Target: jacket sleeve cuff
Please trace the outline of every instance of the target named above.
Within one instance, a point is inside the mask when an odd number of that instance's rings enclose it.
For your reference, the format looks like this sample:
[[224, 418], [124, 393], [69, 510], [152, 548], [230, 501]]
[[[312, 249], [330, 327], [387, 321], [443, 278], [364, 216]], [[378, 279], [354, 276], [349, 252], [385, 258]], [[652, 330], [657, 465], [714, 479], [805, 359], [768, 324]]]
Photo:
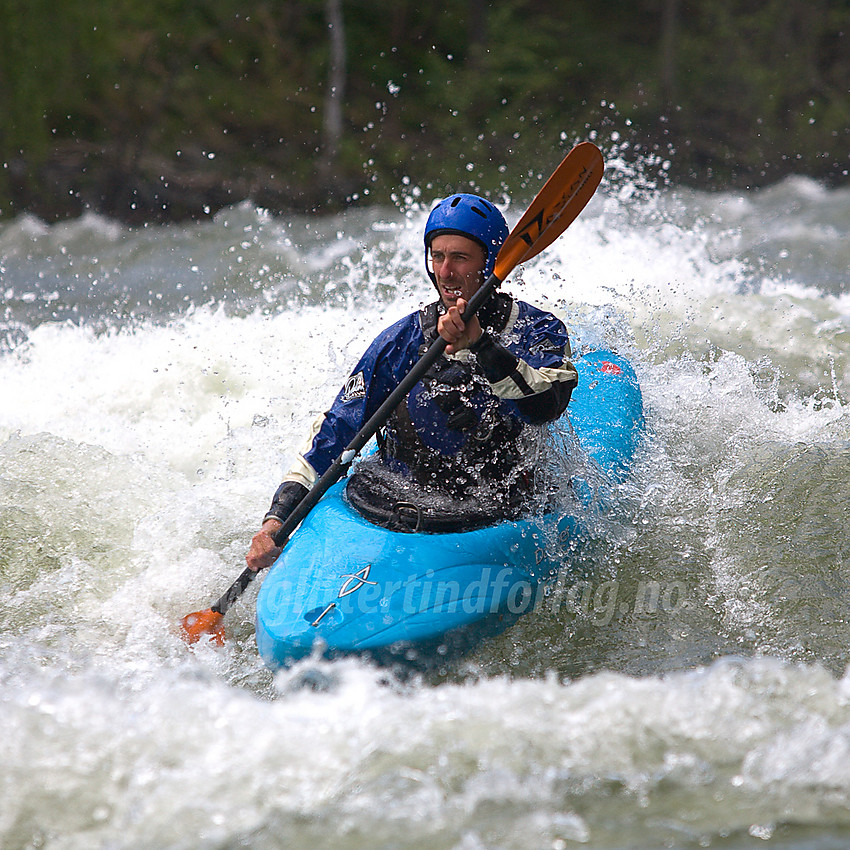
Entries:
[[488, 381], [492, 384], [496, 384], [511, 375], [516, 369], [519, 361], [517, 357], [494, 339], [489, 333], [483, 332], [477, 341], [469, 346], [469, 350], [476, 356], [479, 365]]
[[300, 483], [295, 481], [285, 481], [280, 486], [274, 496], [269, 510], [263, 518], [263, 522], [271, 518], [277, 519], [283, 524], [295, 508], [310, 491]]

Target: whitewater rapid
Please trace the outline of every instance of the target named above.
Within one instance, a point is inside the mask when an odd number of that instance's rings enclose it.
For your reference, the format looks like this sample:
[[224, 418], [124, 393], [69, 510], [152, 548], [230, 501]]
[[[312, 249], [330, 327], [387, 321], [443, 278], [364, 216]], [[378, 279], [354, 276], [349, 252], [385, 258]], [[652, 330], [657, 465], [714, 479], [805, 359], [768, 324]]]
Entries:
[[760, 192], [707, 194], [636, 188], [633, 180], [609, 178], [585, 212], [553, 246], [510, 278], [504, 288], [565, 318], [576, 350], [611, 347], [634, 361], [644, 394], [648, 435], [623, 498], [625, 508], [576, 565], [592, 590], [578, 605], [554, 601], [466, 658], [425, 678], [401, 679], [357, 659], [330, 664], [313, 659], [275, 677], [260, 665], [253, 642], [252, 592], [228, 616], [228, 646], [186, 649], [174, 631], [178, 618], [215, 600], [242, 569], [245, 549], [289, 460], [375, 333], [432, 297], [420, 239], [426, 208], [362, 208], [333, 218], [276, 218], [245, 203], [201, 223], [130, 229], [95, 216], [51, 226], [26, 216], [0, 224], [0, 799], [0, 847], [363, 847], [527, 848], [670, 846], [844, 847], [850, 824], [848, 657], [850, 451], [847, 360], [850, 349], [850, 193], [797, 178]]

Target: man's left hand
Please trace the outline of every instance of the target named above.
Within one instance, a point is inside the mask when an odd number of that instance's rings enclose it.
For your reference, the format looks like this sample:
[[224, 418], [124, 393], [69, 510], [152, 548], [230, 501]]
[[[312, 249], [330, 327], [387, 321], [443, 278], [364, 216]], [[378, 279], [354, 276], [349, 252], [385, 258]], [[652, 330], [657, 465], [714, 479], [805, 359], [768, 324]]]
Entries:
[[440, 335], [448, 343], [445, 351], [449, 354], [454, 354], [461, 350], [466, 349], [480, 338], [482, 330], [476, 314], [465, 325], [462, 319], [462, 315], [468, 305], [464, 299], [458, 299], [455, 305], [451, 306], [444, 315], [439, 318], [437, 328]]

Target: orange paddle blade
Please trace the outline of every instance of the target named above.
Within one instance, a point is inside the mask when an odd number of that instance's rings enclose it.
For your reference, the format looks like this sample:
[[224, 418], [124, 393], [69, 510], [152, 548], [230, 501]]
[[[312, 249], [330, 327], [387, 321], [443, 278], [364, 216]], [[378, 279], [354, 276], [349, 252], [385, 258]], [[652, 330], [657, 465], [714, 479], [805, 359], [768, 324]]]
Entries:
[[181, 620], [180, 629], [181, 636], [187, 644], [193, 644], [207, 636], [212, 644], [222, 646], [225, 640], [225, 633], [222, 614], [210, 609], [189, 614]]
[[576, 218], [594, 194], [603, 176], [604, 164], [601, 152], [593, 143], [585, 142], [577, 145], [570, 151], [534, 199], [526, 212], [511, 232], [497, 255], [494, 273], [502, 282], [516, 265], [535, 256], [551, 244]]

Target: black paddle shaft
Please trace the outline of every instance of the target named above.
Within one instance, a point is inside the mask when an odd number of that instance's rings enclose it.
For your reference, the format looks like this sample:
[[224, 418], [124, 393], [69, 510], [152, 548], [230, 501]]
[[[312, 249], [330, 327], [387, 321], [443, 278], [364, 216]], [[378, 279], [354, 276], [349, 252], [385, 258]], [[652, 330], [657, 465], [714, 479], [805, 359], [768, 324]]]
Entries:
[[[470, 300], [462, 318], [467, 323], [517, 264], [536, 255], [555, 240], [579, 214], [595, 192], [603, 176], [604, 164], [600, 151], [592, 143], [582, 142], [570, 151], [532, 202], [525, 214], [503, 244], [496, 259], [498, 274], [492, 274]], [[358, 453], [385, 422], [395, 408], [443, 353], [447, 343], [438, 337], [408, 374], [355, 436], [347, 447], [295, 508], [281, 528], [272, 536], [277, 545], [283, 545], [323, 495], [347, 470]], [[241, 595], [258, 573], [248, 567], [210, 609], [223, 615]]]
[[[345, 474], [355, 458], [366, 444], [385, 423], [395, 409], [444, 352], [448, 342], [439, 336], [429, 347], [419, 360], [353, 438], [346, 448], [317, 481], [287, 518], [283, 526], [271, 536], [277, 546], [283, 546], [296, 529], [329, 488]], [[221, 598], [210, 607], [223, 616], [259, 573], [247, 567]], [[463, 323], [467, 323], [491, 296], [502, 281], [492, 273], [484, 284], [472, 295], [462, 316]]]

